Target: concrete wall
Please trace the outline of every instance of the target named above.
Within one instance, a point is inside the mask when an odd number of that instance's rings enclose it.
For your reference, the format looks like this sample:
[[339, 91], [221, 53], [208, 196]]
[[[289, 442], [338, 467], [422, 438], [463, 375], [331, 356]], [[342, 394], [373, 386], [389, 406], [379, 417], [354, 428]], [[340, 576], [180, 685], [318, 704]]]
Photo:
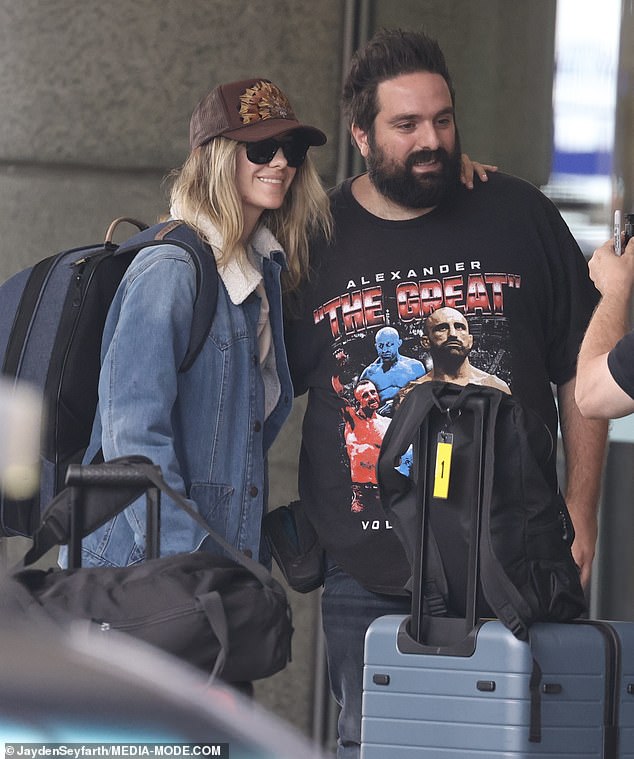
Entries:
[[[160, 179], [187, 156], [189, 115], [197, 100], [218, 82], [254, 75], [271, 78], [290, 94], [293, 105], [302, 118], [319, 124], [329, 134], [336, 134], [341, 39], [340, 2], [329, 0], [316, 4], [303, 0], [272, 3], [254, 0], [114, 0], [110, 2], [59, 0], [0, 1], [0, 103], [3, 109], [0, 136], [0, 209], [4, 225], [0, 248], [0, 278], [58, 248], [100, 240], [111, 218], [125, 214], [152, 221], [167, 209]], [[334, 176], [335, 151], [332, 145], [322, 149], [318, 165], [326, 178]]]
[[438, 39], [445, 54], [456, 91], [456, 113], [463, 149], [477, 159], [497, 164], [507, 172], [521, 176], [538, 185], [546, 184], [549, 175], [552, 141], [552, 89], [556, 0], [480, 0], [476, 2], [447, 2], [443, 0], [377, 0], [373, 5], [372, 28], [400, 26], [404, 28], [419, 29]]

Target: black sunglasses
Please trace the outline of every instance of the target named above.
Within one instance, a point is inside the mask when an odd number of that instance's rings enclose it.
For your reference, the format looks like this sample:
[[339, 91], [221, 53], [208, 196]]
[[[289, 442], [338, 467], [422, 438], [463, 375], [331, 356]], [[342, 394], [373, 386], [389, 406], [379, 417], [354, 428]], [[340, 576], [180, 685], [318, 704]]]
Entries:
[[256, 142], [245, 143], [246, 147], [246, 155], [250, 162], [257, 164], [267, 164], [273, 159], [279, 149], [282, 149], [288, 165], [293, 168], [299, 168], [304, 162], [310, 145], [300, 137], [292, 137], [283, 141], [272, 138]]

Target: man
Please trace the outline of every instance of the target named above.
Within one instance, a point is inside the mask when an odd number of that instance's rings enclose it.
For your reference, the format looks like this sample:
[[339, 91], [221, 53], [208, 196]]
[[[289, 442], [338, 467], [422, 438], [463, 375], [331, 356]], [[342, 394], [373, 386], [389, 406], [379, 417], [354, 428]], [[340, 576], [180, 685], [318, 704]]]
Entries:
[[[362, 372], [361, 379], [368, 379], [372, 381], [378, 390], [382, 406], [385, 407], [388, 402], [393, 400], [401, 388], [425, 374], [425, 367], [421, 362], [413, 358], [401, 355], [399, 349], [403, 342], [397, 330], [392, 327], [385, 327], [377, 331], [375, 339], [376, 350], [378, 358]], [[380, 411], [386, 415], [390, 415], [389, 406], [384, 410]]]
[[631, 238], [621, 257], [615, 255], [613, 241], [609, 241], [595, 251], [589, 263], [590, 275], [602, 296], [588, 327], [579, 353], [575, 397], [581, 413], [589, 418], [618, 418], [634, 412], [634, 330], [630, 330], [630, 307], [634, 283], [634, 238]]
[[376, 498], [377, 479], [376, 469], [382, 441], [389, 424], [389, 419], [377, 413], [380, 405], [380, 398], [376, 387], [373, 382], [361, 379], [354, 390], [355, 407], [346, 407], [345, 416], [344, 439], [349, 460], [352, 485], [351, 511], [358, 513], [364, 511], [366, 497]]
[[461, 312], [488, 352], [499, 357], [495, 373], [505, 377], [514, 396], [541, 415], [555, 438], [558, 419], [550, 382], [557, 386], [567, 464], [566, 495], [577, 533], [573, 552], [587, 584], [596, 540], [596, 507], [607, 424], [583, 420], [574, 403], [574, 375], [579, 342], [598, 296], [588, 277], [586, 261], [554, 206], [534, 186], [511, 177], [492, 173], [486, 185], [469, 191], [460, 185], [460, 143], [455, 121], [453, 88], [443, 55], [436, 42], [414, 32], [382, 31], [354, 56], [343, 92], [343, 102], [352, 135], [367, 164], [368, 173], [345, 181], [331, 193], [335, 230], [332, 242], [316, 241], [312, 250], [314, 274], [289, 305], [285, 336], [296, 393], [309, 392], [300, 459], [300, 495], [329, 559], [322, 600], [323, 620], [332, 690], [341, 707], [337, 758], [359, 757], [364, 634], [370, 622], [385, 613], [408, 613], [411, 603], [402, 590], [411, 570], [377, 498], [360, 513], [350, 512], [351, 486], [337, 396], [331, 379], [333, 345], [350, 347], [349, 356], [363, 357], [363, 349], [384, 326], [397, 327], [401, 337], [420, 338], [424, 319], [445, 305]]
[[473, 347], [473, 337], [470, 333], [468, 322], [462, 313], [453, 308], [443, 307], [433, 312], [425, 321], [424, 332], [421, 342], [424, 348], [429, 351], [433, 361], [433, 370], [418, 381], [439, 380], [464, 385], [469, 383], [494, 387], [510, 395], [510, 389], [507, 383], [495, 375], [477, 368], [471, 364], [468, 357]]

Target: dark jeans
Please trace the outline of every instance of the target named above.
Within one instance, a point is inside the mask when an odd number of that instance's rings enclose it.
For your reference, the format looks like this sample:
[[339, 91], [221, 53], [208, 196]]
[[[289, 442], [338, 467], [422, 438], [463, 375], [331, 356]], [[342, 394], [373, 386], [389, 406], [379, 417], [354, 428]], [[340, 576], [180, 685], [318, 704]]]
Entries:
[[338, 738], [337, 759], [360, 759], [362, 693], [365, 633], [371, 622], [378, 617], [388, 614], [409, 614], [411, 606], [411, 600], [405, 597], [387, 596], [369, 592], [337, 566], [329, 565], [325, 580], [322, 598], [322, 613], [331, 688], [335, 699], [341, 708], [338, 724]]

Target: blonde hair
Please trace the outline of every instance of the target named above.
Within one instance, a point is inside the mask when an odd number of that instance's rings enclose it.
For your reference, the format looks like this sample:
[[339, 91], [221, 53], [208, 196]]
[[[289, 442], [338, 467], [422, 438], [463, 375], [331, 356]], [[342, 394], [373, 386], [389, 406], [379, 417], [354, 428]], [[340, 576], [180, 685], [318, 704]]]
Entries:
[[[203, 228], [205, 219], [210, 220], [222, 236], [224, 248], [220, 253], [220, 261], [245, 260], [246, 250], [241, 240], [244, 227], [242, 204], [236, 185], [236, 154], [240, 143], [220, 136], [192, 151], [180, 170], [174, 172], [170, 196], [171, 204], [179, 209], [179, 215], [205, 239]], [[295, 289], [308, 274], [309, 240], [314, 235], [323, 234], [330, 238], [332, 223], [328, 199], [311, 159], [307, 156], [306, 161], [298, 169], [281, 207], [275, 210], [268, 210], [263, 213], [259, 224], [268, 227], [286, 252], [288, 270], [284, 275], [284, 290]]]

